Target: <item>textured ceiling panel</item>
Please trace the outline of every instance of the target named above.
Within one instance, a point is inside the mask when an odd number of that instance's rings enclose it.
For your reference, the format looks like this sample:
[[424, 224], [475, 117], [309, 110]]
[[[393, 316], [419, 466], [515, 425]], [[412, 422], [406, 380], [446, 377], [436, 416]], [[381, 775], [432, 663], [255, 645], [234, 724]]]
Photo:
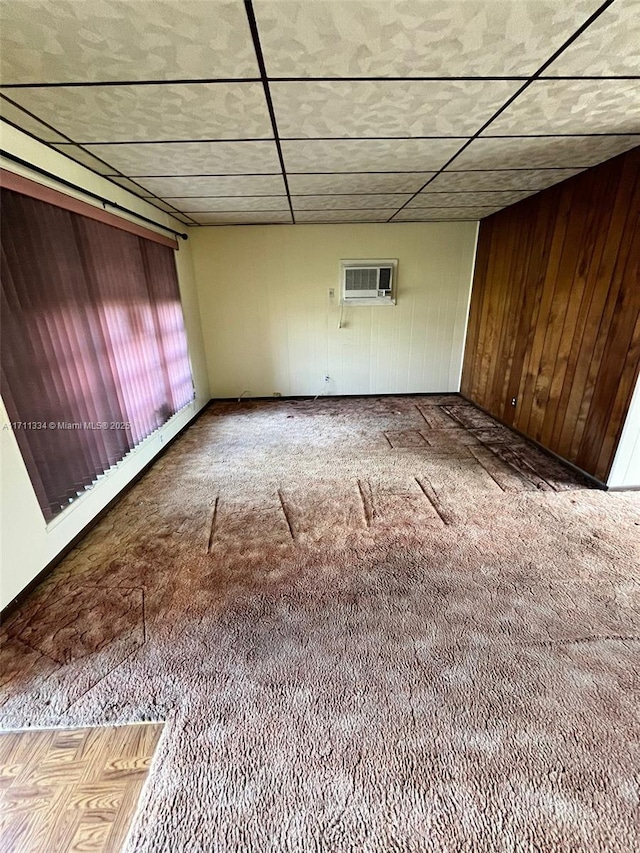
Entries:
[[453, 207], [478, 207], [485, 206], [504, 207], [521, 200], [532, 194], [532, 191], [514, 192], [454, 192], [450, 193], [442, 192], [429, 192], [431, 184], [427, 189], [415, 197], [406, 207], [411, 208], [421, 208], [430, 207], [434, 208]]
[[3, 98], [0, 102], [0, 114], [2, 118], [11, 122], [27, 132], [46, 142], [62, 142], [69, 141], [63, 135], [48, 127], [37, 119], [29, 115], [19, 108]]
[[320, 169], [329, 172], [376, 171], [407, 171], [438, 170], [459, 148], [462, 141], [453, 139], [421, 140], [335, 140], [283, 141], [282, 146], [287, 172], [316, 172]]
[[409, 200], [410, 194], [381, 194], [377, 195], [326, 195], [304, 196], [292, 196], [292, 200], [295, 211], [310, 210], [331, 210], [340, 209], [344, 210], [367, 209], [374, 209], [374, 208], [395, 210]]
[[53, 148], [73, 159], [97, 173], [101, 175], [110, 175], [118, 171], [108, 164], [93, 156], [85, 150], [77, 146], [69, 144], [53, 144]]
[[581, 169], [550, 169], [532, 170], [522, 169], [506, 170], [495, 171], [462, 171], [458, 172], [446, 171], [438, 175], [428, 186], [429, 191], [529, 190], [538, 191], [568, 178], [578, 173]]
[[0, 4], [3, 33], [1, 63], [2, 83], [57, 83], [88, 81], [98, 82], [147, 80], [258, 77], [258, 68], [243, 3], [238, 0], [217, 0], [213, 3], [199, 0], [56, 0], [12, 0]]
[[272, 223], [287, 224], [291, 224], [292, 221], [290, 212], [278, 211], [254, 211], [247, 212], [222, 212], [200, 213], [194, 214], [194, 219], [200, 224], [268, 224]]
[[269, 141], [253, 142], [213, 142], [101, 145], [86, 146], [89, 151], [106, 160], [126, 175], [173, 175], [269, 173], [278, 172], [280, 167], [275, 144]]
[[436, 221], [459, 220], [478, 220], [490, 215], [500, 209], [500, 206], [492, 207], [462, 207], [424, 208], [420, 209], [412, 208], [404, 208], [395, 216], [393, 221]]
[[393, 212], [388, 209], [370, 209], [364, 210], [346, 211], [342, 210], [304, 211], [296, 212], [296, 222], [301, 223], [326, 222], [386, 222]]
[[589, 69], [588, 73], [595, 76], [620, 75], [636, 75], [640, 73], [640, 41], [638, 31], [638, 21], [640, 21], [640, 0], [616, 0], [588, 30], [577, 40], [547, 69], [546, 74], [563, 76], [582, 75]]
[[230, 84], [218, 84], [105, 86], [7, 89], [15, 101], [78, 142], [140, 141], [214, 139], [272, 138], [272, 129], [261, 83]]
[[621, 133], [640, 133], [640, 80], [543, 80], [535, 82], [494, 121], [485, 133], [494, 135]]
[[517, 81], [342, 81], [334, 82], [272, 83], [271, 91], [281, 137], [368, 137], [467, 136], [474, 133], [522, 84]]
[[640, 143], [640, 137], [626, 136], [604, 136], [600, 137], [574, 136], [541, 138], [531, 137], [497, 138], [480, 138], [473, 141], [452, 164], [451, 169], [493, 169], [498, 165], [502, 168], [514, 168], [537, 169], [553, 167], [587, 167], [603, 161], [632, 148]]
[[268, 73], [272, 76], [304, 77], [315, 76], [510, 76], [533, 73], [580, 25], [600, 4], [600, 0], [573, 0], [568, 4], [555, 0], [465, 0], [348, 0], [255, 0], [255, 10]]
[[[592, 77], [639, 74], [640, 0], [619, 0], [602, 12], [602, 0], [388, 0], [253, 0], [258, 32], [251, 34], [244, 0], [7, 0], [1, 5], [3, 93], [33, 115], [0, 98], [0, 107], [8, 120], [96, 172], [114, 177], [118, 184], [170, 210], [174, 206], [209, 224], [291, 221], [290, 203], [297, 212], [296, 221], [385, 221], [398, 210], [395, 221], [479, 218], [640, 144], [640, 88], [637, 80]], [[270, 79], [260, 80], [253, 35], [257, 35]], [[539, 78], [537, 72], [568, 41], [568, 46]]]
[[322, 174], [310, 175], [290, 174], [288, 179], [290, 191], [295, 194], [354, 193], [366, 193], [370, 194], [383, 193], [412, 193], [417, 191], [436, 173], [432, 172], [419, 173], [365, 174], [336, 174], [326, 175]]
[[262, 211], [289, 211], [288, 197], [284, 196], [248, 197], [182, 198], [169, 199], [170, 203], [191, 214], [198, 212], [261, 210]]
[[285, 193], [285, 185], [281, 175], [237, 175], [233, 176], [139, 177], [137, 182], [151, 192], [163, 197], [246, 196], [277, 195]]

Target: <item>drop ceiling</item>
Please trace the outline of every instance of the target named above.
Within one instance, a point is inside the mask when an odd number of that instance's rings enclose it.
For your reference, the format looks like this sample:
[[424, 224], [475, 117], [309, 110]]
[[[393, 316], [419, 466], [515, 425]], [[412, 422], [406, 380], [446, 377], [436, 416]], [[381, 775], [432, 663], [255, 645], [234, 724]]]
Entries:
[[546, 0], [288, 0], [7, 0], [2, 4], [1, 103], [4, 120], [189, 224], [226, 224], [478, 220], [640, 143], [640, 1]]

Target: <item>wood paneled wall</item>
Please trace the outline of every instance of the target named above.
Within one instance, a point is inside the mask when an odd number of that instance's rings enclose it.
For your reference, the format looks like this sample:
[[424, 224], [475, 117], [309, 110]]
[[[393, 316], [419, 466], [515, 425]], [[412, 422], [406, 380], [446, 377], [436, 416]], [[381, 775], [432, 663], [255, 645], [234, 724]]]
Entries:
[[634, 149], [505, 209], [481, 222], [462, 376], [462, 393], [507, 423], [604, 482], [609, 472], [640, 366], [640, 148]]

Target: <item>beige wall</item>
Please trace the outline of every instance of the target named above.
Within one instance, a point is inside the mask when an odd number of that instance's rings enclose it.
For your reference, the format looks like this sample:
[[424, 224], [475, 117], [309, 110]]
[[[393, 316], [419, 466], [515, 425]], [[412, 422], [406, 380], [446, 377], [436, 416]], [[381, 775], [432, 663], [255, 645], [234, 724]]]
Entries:
[[[192, 230], [193, 253], [211, 392], [213, 397], [268, 396], [278, 391], [281, 395], [351, 394], [458, 391], [477, 232], [476, 222], [450, 223], [207, 227]], [[397, 306], [345, 307], [340, 329], [339, 260], [346, 258], [399, 258]]]
[[[196, 400], [137, 448], [113, 471], [104, 477], [90, 490], [47, 526], [42, 516], [14, 435], [9, 427], [5, 405], [0, 406], [2, 422], [0, 433], [0, 501], [2, 546], [0, 568], [0, 607], [6, 606], [103, 508], [161, 450], [163, 446], [210, 399], [191, 254], [191, 243], [180, 241], [180, 249], [176, 256], [179, 280], [196, 392]], [[145, 202], [8, 125], [2, 124], [2, 145], [7, 151], [57, 175], [163, 223], [184, 231], [183, 225]], [[64, 188], [6, 160], [0, 160], [0, 165], [66, 192]]]

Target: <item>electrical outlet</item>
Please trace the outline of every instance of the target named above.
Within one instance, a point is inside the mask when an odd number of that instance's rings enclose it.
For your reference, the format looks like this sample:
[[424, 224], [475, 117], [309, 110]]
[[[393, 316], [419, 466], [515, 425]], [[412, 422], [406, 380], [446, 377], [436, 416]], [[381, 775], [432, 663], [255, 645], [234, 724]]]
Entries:
[[511, 400], [511, 406], [515, 407], [517, 403], [517, 398], [515, 397], [514, 396]]
[[282, 396], [281, 392], [274, 391], [272, 396], [275, 397], [280, 397]]
[[324, 378], [324, 382], [327, 383], [330, 381], [330, 376], [326, 374], [325, 374]]
[[336, 289], [332, 288], [330, 289], [329, 290], [329, 296], [332, 300], [335, 296], [335, 290]]

